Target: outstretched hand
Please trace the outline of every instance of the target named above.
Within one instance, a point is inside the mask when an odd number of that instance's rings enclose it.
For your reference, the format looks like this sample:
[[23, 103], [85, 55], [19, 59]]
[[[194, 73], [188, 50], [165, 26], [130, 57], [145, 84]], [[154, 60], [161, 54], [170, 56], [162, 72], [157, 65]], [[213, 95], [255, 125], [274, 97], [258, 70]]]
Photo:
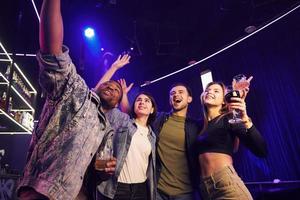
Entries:
[[102, 83], [109, 81], [118, 69], [122, 68], [124, 66], [129, 63], [131, 57], [127, 54], [126, 54], [122, 56], [120, 55], [117, 59], [105, 73], [99, 81], [96, 86], [96, 90], [98, 90], [98, 89]]
[[127, 84], [125, 79], [119, 79], [118, 81], [120, 84], [122, 88], [123, 94], [128, 94], [128, 93], [131, 89], [133, 87], [134, 83], [131, 83], [127, 88]]
[[130, 60], [131, 56], [128, 54], [124, 54], [126, 55], [121, 56], [123, 55], [119, 55], [117, 59], [111, 66], [112, 67], [118, 69], [122, 68], [124, 66], [130, 62]]

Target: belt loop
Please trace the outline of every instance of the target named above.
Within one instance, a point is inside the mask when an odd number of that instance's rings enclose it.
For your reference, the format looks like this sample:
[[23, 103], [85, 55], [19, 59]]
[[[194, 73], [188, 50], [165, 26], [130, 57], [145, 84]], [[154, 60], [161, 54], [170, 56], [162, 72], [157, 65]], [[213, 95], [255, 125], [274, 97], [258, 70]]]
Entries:
[[235, 174], [236, 173], [234, 167], [231, 165], [229, 165], [228, 168], [231, 172], [233, 174]]
[[212, 173], [210, 176], [210, 178], [215, 188], [215, 182], [216, 184], [214, 177]]
[[216, 189], [215, 184], [215, 180], [213, 174], [209, 175], [211, 176], [206, 177], [206, 180], [204, 182], [204, 186], [208, 197], [210, 197], [211, 193]]

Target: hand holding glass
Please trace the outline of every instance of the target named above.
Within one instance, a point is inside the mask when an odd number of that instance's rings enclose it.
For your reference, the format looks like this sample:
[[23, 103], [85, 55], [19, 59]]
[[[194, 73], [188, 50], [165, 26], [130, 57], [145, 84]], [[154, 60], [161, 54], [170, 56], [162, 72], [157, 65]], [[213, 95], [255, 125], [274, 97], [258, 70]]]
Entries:
[[[227, 91], [225, 96], [225, 100], [227, 103], [231, 103], [232, 102], [231, 97], [234, 97], [245, 98], [247, 93], [247, 90], [249, 90], [250, 82], [251, 81], [253, 77], [252, 76], [247, 79], [246, 75], [240, 74], [233, 77], [232, 86], [227, 88]], [[232, 110], [232, 114], [233, 114], [231, 119], [229, 119], [229, 123], [234, 124], [241, 123], [242, 121], [242, 120], [239, 115], [239, 112], [236, 110]]]
[[95, 169], [99, 171], [104, 171], [106, 167], [107, 162], [111, 160], [113, 157], [113, 148], [112, 141], [110, 140], [108, 140], [104, 148], [98, 151], [96, 154]]
[[[228, 104], [229, 103], [235, 102], [230, 99], [233, 97], [239, 97], [240, 99], [240, 92], [238, 90], [234, 90], [231, 86], [228, 86], [226, 90], [225, 100]], [[233, 109], [232, 112], [232, 116], [233, 117], [229, 118], [228, 122], [231, 124], [235, 124], [243, 122], [242, 121], [242, 120], [239, 116], [239, 112], [237, 110]]]

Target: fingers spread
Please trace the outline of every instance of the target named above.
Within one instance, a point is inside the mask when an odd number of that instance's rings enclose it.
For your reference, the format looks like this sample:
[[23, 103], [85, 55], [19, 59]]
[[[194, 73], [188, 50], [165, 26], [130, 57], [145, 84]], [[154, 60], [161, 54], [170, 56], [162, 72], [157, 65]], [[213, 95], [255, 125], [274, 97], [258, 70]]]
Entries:
[[247, 79], [247, 82], [251, 83], [250, 82], [253, 78], [253, 76], [251, 76]]

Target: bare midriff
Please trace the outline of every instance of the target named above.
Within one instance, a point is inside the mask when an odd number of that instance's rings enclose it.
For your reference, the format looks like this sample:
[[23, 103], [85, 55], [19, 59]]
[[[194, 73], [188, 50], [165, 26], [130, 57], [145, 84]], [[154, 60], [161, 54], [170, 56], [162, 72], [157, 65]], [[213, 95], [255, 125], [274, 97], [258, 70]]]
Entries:
[[201, 177], [207, 177], [218, 171], [227, 166], [228, 166], [232, 165], [233, 161], [231, 156], [223, 153], [216, 153], [211, 152], [207, 153], [199, 154], [198, 159], [200, 163], [200, 169]]

